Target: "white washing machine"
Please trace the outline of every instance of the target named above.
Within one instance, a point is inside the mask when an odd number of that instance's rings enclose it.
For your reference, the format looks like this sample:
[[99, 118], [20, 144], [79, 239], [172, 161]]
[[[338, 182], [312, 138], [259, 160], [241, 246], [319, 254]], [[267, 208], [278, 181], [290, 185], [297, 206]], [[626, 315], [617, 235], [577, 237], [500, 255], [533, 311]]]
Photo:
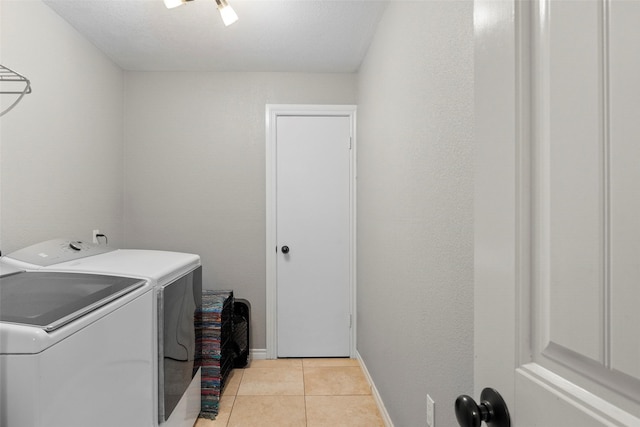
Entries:
[[[196, 323], [196, 314], [201, 306], [202, 282], [201, 264], [199, 255], [164, 251], [112, 249], [86, 243], [57, 239], [38, 244], [6, 256], [6, 261], [15, 266], [39, 271], [95, 274], [124, 276], [143, 279], [151, 285], [153, 297], [152, 312], [149, 316], [151, 323], [150, 337], [153, 348], [153, 369], [152, 384], [153, 417], [152, 426], [173, 427], [192, 427], [200, 411], [200, 383], [201, 375], [199, 363], [201, 341]], [[148, 424], [119, 423], [112, 425], [138, 427]], [[61, 251], [70, 254], [70, 259], [60, 255]]]
[[154, 298], [152, 285], [144, 279], [113, 276], [42, 271], [34, 272], [17, 272], [6, 265], [1, 268], [0, 287], [0, 427], [23, 427], [150, 426], [154, 413], [154, 402], [151, 387], [154, 376], [154, 340], [152, 335]]

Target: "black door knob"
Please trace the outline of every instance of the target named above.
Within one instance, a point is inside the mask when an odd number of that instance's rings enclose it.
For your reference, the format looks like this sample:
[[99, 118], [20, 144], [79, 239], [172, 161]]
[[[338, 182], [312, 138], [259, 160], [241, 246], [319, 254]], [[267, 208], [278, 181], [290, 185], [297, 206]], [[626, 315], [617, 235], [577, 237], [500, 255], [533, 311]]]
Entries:
[[457, 398], [455, 404], [455, 411], [457, 420], [460, 427], [480, 427], [482, 420], [486, 422], [487, 426], [492, 427], [510, 427], [510, 416], [506, 404], [499, 393], [495, 390], [491, 388], [485, 388], [481, 393], [480, 404], [478, 404], [470, 397], [466, 395], [462, 395]]
[[288, 246], [282, 246], [281, 250], [283, 254], [288, 254], [290, 249], [289, 248]]

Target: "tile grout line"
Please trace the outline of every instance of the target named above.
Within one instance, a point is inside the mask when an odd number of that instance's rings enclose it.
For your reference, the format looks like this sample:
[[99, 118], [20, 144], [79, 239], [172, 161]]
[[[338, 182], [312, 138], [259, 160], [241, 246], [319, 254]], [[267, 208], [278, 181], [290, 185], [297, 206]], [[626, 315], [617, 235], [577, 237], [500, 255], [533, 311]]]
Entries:
[[308, 425], [307, 408], [307, 396], [306, 392], [305, 375], [305, 366], [304, 359], [301, 360], [302, 369], [303, 397], [304, 401], [305, 421], [305, 427]]
[[240, 379], [238, 383], [238, 387], [235, 389], [235, 393], [233, 395], [233, 403], [229, 411], [229, 416], [227, 419], [224, 427], [228, 427], [229, 423], [230, 423], [233, 410], [237, 402], [238, 393], [243, 380], [244, 380], [244, 369], [242, 369], [242, 373], [240, 377]]

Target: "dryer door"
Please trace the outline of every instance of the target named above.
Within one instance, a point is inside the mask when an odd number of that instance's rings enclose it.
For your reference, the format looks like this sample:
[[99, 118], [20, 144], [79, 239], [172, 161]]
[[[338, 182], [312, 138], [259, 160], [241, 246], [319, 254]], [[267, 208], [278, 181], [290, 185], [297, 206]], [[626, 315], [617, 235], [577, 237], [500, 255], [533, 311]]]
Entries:
[[202, 306], [202, 270], [200, 267], [163, 287], [159, 290], [158, 303], [159, 323], [158, 332], [160, 360], [159, 371], [159, 420], [162, 424], [168, 419], [189, 386], [200, 366], [201, 328], [197, 328], [196, 321]]

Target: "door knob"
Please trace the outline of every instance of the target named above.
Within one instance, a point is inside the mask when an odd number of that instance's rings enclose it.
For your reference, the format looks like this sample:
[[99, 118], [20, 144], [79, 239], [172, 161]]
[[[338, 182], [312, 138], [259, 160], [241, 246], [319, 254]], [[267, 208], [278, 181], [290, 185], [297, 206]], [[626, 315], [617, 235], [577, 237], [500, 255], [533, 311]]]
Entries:
[[479, 406], [470, 396], [462, 395], [457, 398], [455, 402], [455, 411], [457, 420], [460, 427], [480, 427], [482, 420], [486, 422], [487, 426], [492, 427], [510, 427], [510, 416], [506, 404], [500, 394], [495, 390], [491, 388], [485, 388], [481, 393], [480, 402]]
[[282, 246], [281, 250], [283, 254], [288, 254], [290, 249], [289, 248], [288, 246]]

